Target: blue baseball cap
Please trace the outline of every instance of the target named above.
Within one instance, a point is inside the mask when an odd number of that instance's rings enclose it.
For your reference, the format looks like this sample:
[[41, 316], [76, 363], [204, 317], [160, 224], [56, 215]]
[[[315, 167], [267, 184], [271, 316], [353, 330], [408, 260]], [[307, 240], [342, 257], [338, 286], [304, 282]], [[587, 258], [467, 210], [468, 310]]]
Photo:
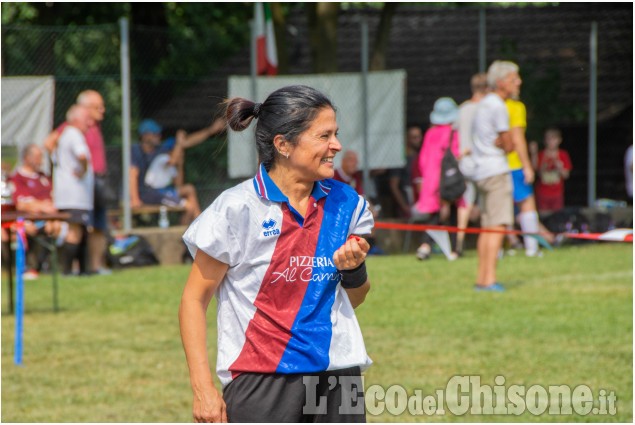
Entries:
[[139, 124], [138, 131], [139, 135], [142, 135], [146, 133], [153, 133], [158, 134], [162, 132], [162, 127], [155, 121], [151, 119], [145, 119]]

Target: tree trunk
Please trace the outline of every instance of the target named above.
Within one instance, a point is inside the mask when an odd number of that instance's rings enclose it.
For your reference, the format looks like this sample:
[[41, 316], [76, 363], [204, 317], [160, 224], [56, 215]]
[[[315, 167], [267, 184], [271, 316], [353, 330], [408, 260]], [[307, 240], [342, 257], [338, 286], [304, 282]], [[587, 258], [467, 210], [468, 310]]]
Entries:
[[286, 18], [281, 6], [281, 3], [277, 2], [270, 3], [275, 33], [276, 44], [278, 64], [278, 74], [288, 74], [289, 70], [289, 61], [286, 36]]
[[386, 67], [386, 56], [392, 21], [394, 15], [399, 3], [386, 2], [383, 7], [380, 20], [377, 31], [369, 66], [370, 71], [384, 70]]
[[330, 73], [337, 72], [337, 32], [338, 14], [340, 6], [340, 2], [327, 3], [323, 2], [321, 3], [306, 3], [307, 16], [309, 31], [309, 41], [311, 48], [313, 67], [314, 73]]

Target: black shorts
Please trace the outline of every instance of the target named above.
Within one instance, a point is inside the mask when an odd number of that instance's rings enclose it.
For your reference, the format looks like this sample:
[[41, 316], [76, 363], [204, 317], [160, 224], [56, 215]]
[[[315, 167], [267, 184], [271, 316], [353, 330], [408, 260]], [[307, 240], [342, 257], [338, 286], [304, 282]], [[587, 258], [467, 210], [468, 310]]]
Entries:
[[361, 373], [359, 367], [343, 369], [312, 374], [268, 374], [246, 373], [241, 374], [225, 387], [223, 395], [227, 408], [228, 422], [353, 422], [357, 423], [366, 422], [366, 417]]
[[71, 215], [67, 221], [72, 224], [79, 224], [90, 228], [93, 224], [93, 216], [92, 211], [88, 210], [70, 209], [66, 209], [64, 210], [60, 210], [61, 212], [65, 212]]
[[139, 197], [144, 204], [174, 206], [172, 207], [182, 206], [183, 202], [179, 196], [176, 188], [170, 187], [162, 189], [155, 189], [146, 187], [139, 191]]

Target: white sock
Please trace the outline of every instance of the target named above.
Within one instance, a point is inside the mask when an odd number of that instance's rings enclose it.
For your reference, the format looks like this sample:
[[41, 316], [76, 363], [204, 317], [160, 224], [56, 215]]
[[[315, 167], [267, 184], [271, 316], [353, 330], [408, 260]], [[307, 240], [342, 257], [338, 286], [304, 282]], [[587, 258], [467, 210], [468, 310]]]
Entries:
[[58, 246], [62, 246], [68, 233], [68, 231], [69, 227], [67, 222], [62, 222], [60, 226], [60, 231], [57, 237], [56, 241], [56, 245]]
[[[538, 233], [539, 229], [539, 220], [538, 215], [536, 211], [530, 211], [526, 212], [519, 213], [519, 220], [520, 226], [523, 232], [528, 233]], [[528, 255], [535, 255], [538, 251], [538, 241], [536, 238], [529, 236], [525, 236], [523, 237], [526, 253]]]

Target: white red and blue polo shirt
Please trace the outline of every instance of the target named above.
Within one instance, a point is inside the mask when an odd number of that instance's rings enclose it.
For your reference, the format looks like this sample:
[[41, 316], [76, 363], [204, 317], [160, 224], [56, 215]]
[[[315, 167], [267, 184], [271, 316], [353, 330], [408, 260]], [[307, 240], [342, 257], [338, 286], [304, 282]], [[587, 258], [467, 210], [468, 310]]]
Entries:
[[330, 179], [315, 182], [304, 219], [290, 204], [288, 199], [278, 188], [261, 165], [255, 177], [223, 192], [189, 227], [183, 237], [193, 257], [199, 249], [214, 258], [230, 266], [216, 293], [218, 336], [217, 374], [224, 387], [242, 372], [288, 374], [317, 372], [360, 366], [363, 370], [372, 363], [366, 352], [362, 334], [347, 294], [340, 284], [341, 277], [332, 260], [334, 252], [342, 246], [351, 234], [369, 235], [374, 223], [367, 202], [348, 185]]

